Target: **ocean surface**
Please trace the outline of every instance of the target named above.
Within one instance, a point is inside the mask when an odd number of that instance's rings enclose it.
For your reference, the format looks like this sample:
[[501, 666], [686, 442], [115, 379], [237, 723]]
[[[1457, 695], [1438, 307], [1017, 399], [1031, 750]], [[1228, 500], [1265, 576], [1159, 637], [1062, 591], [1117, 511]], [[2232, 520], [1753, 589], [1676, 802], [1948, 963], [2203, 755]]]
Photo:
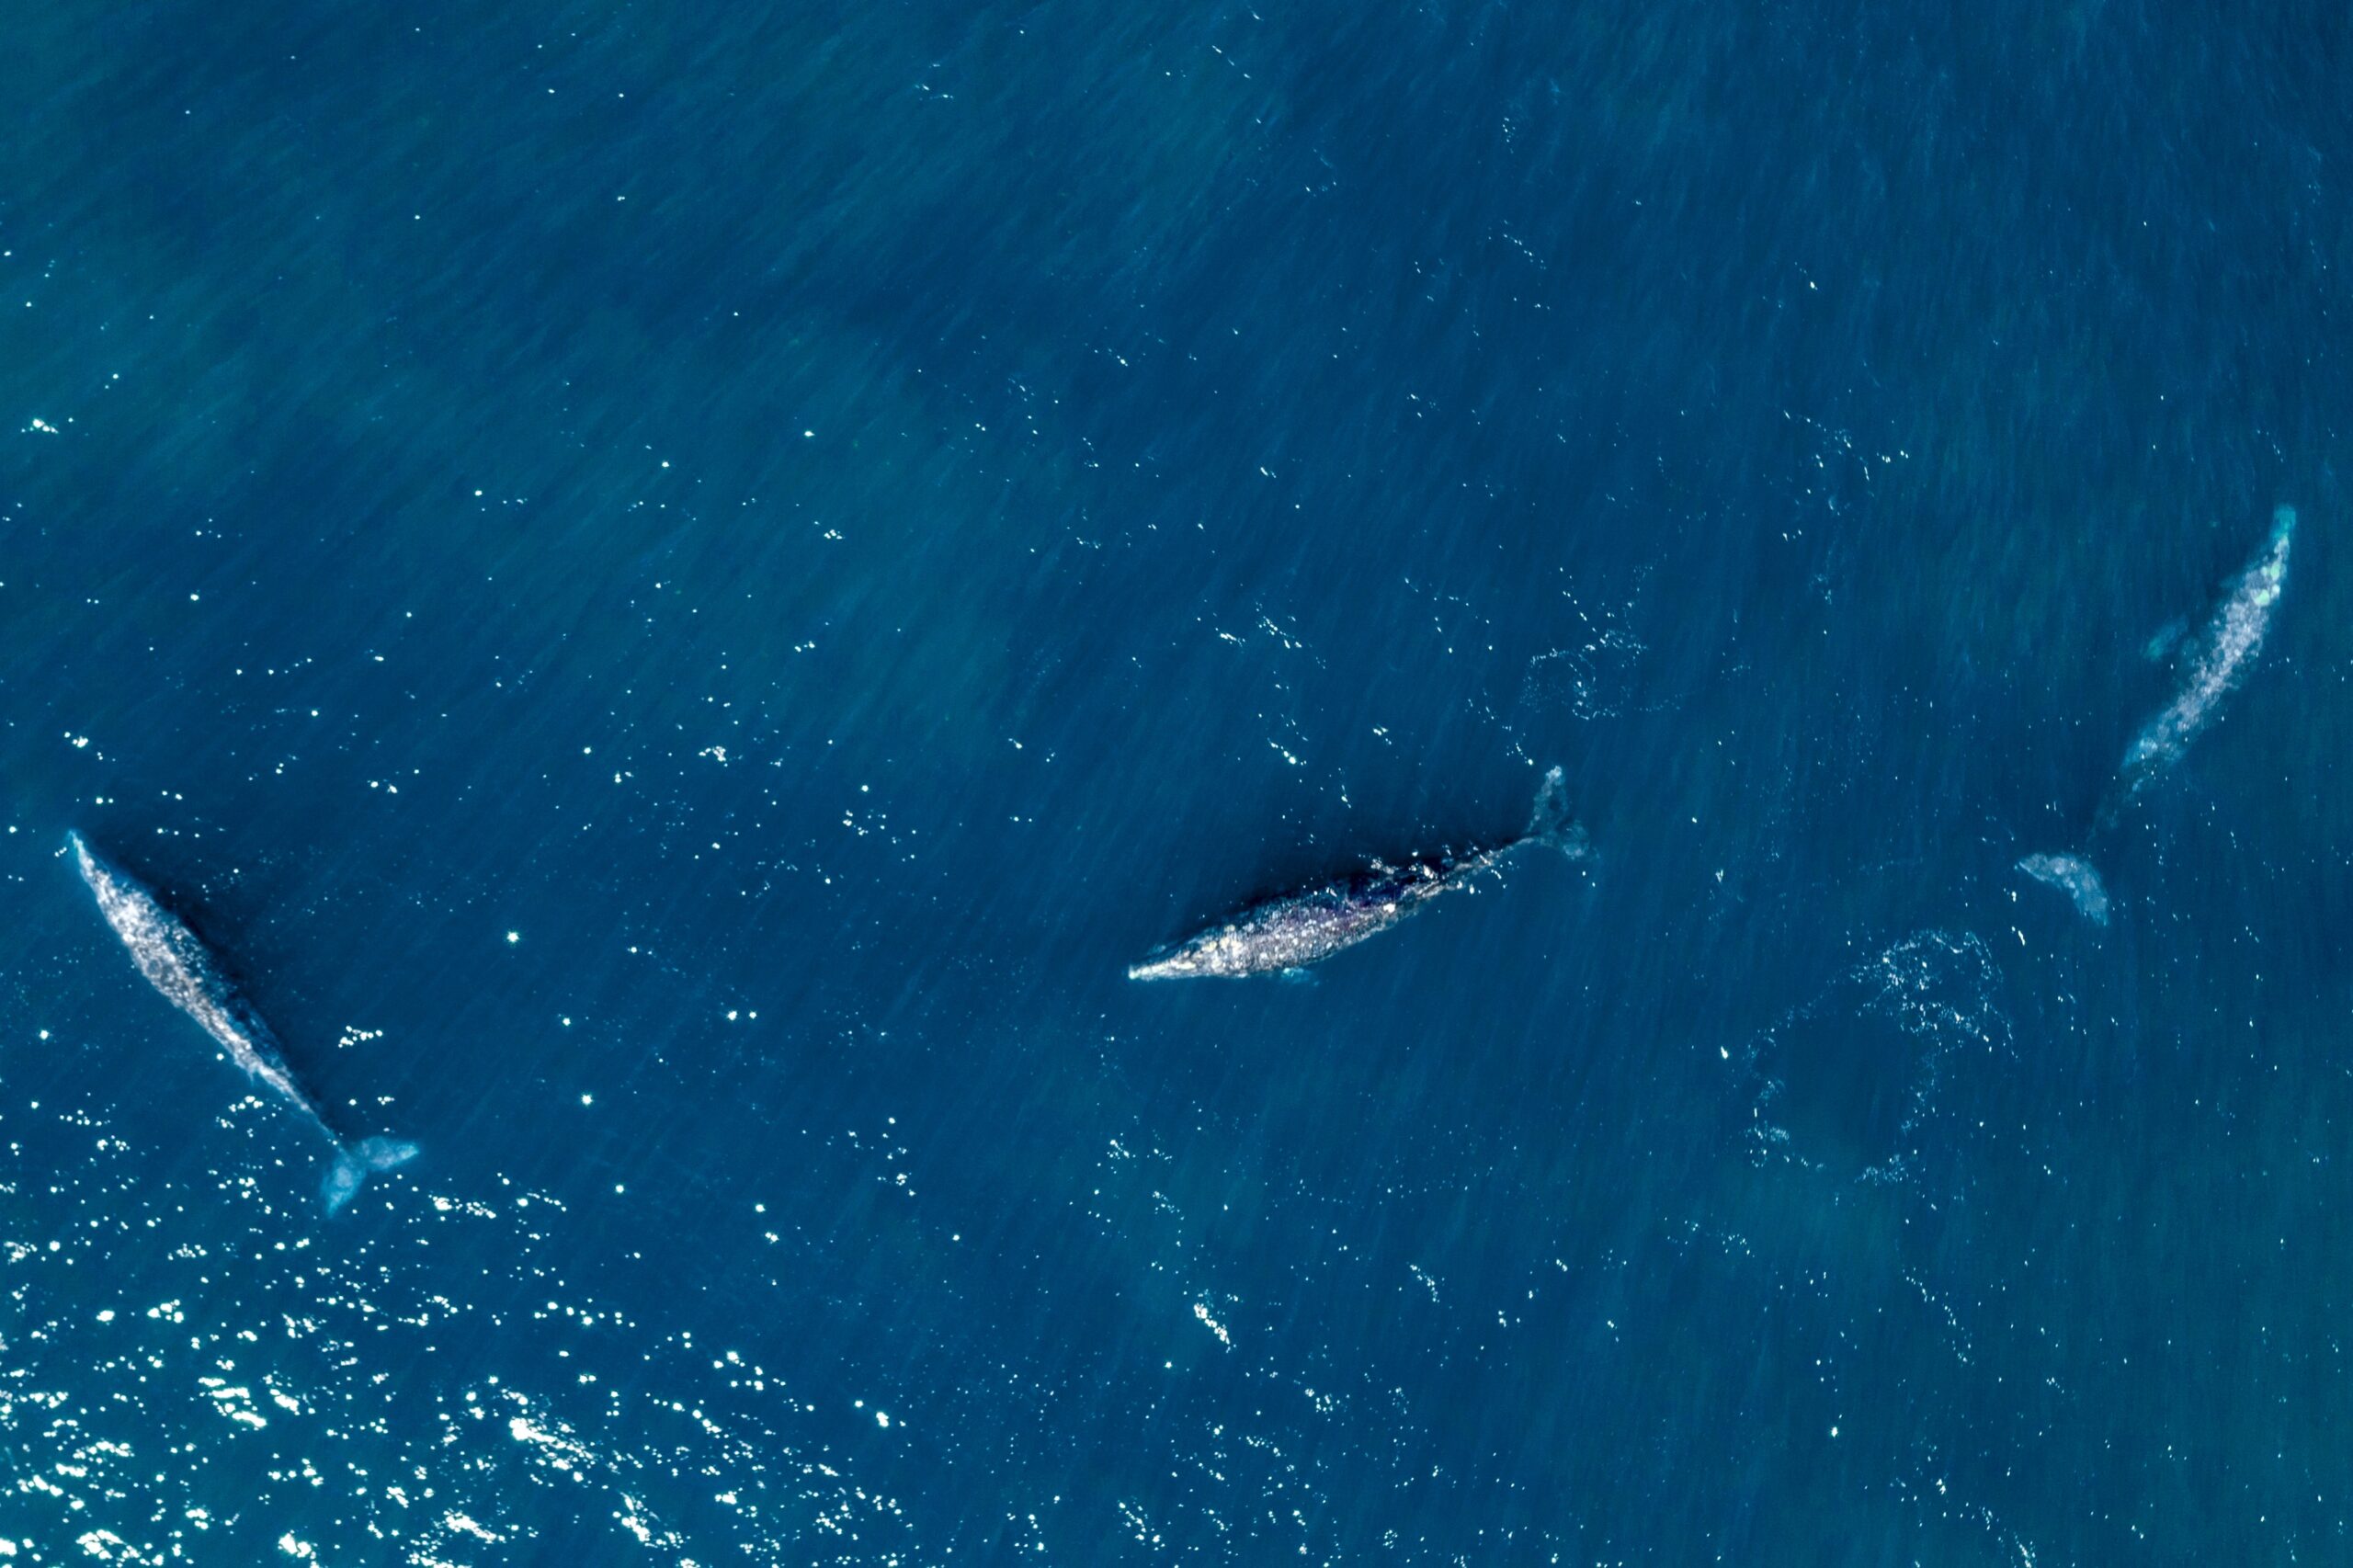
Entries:
[[[2353, 1562], [2353, 597], [2340, 453], [2353, 406], [2353, 20], [2342, 6], [1370, 3], [449, 6], [74, 0], [13, 12], [0, 69], [0, 1563], [2098, 1565]], [[1597, 858], [1543, 857], [1290, 983], [1131, 983], [1125, 966], [1251, 900], [1400, 856], [1508, 837], [1557, 763]], [[141, 980], [62, 852], [70, 828], [148, 881], [219, 950], [338, 1127], [423, 1146], [329, 1219], [321, 1144]], [[2180, 756], [2103, 822], [2122, 759], [2284, 503], [2302, 518], [2264, 643]], [[2097, 866], [2113, 907], [2101, 926], [2015, 862], [2067, 851]]]

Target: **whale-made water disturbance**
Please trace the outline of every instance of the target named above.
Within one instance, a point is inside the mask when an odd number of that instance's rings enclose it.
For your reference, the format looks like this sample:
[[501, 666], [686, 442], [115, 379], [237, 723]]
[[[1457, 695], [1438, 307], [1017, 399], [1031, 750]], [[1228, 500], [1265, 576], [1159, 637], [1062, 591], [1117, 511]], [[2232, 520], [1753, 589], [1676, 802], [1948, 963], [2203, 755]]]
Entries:
[[1527, 830], [1505, 843], [1457, 856], [1411, 859], [1401, 868], [1380, 862], [1347, 878], [1253, 904], [1229, 920], [1128, 970], [1131, 980], [1233, 977], [1299, 971], [1397, 925], [1445, 892], [1472, 885], [1482, 877], [1500, 877], [1503, 862], [1525, 846], [1541, 844], [1581, 860], [1591, 853], [1584, 831], [1568, 817], [1563, 801], [1563, 770], [1555, 766], [1544, 777]]
[[330, 1214], [347, 1202], [370, 1173], [398, 1166], [417, 1153], [415, 1143], [380, 1136], [349, 1141], [335, 1131], [288, 1067], [273, 1032], [243, 999], [202, 941], [138, 881], [98, 857], [78, 833], [68, 833], [67, 845], [103, 915], [130, 953], [140, 972], [164, 997], [197, 1021], [223, 1049], [233, 1062], [295, 1111], [302, 1121], [334, 1147], [334, 1161], [323, 1182], [322, 1198]]
[[[2125, 806], [2183, 756], [2191, 741], [2212, 721], [2223, 699], [2242, 683], [2261, 648], [2285, 586], [2297, 515], [2292, 506], [2278, 506], [2265, 543], [2231, 581], [2203, 628], [2176, 653], [2182, 681], [2173, 699], [2146, 722], [2129, 745], [2094, 821], [2095, 834], [2113, 826]], [[2106, 925], [2110, 901], [2097, 869], [2086, 854], [2038, 854], [2021, 857], [2016, 867], [2037, 880], [2066, 892], [2087, 921]], [[2173, 639], [2163, 632], [2147, 651], [2160, 657]]]

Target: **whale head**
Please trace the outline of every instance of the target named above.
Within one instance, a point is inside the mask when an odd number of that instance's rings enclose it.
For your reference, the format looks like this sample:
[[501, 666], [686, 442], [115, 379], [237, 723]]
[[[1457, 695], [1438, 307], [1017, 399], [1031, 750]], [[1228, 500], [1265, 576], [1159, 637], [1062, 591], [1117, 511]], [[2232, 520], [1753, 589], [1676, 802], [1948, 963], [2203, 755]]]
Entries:
[[95, 890], [107, 879], [105, 869], [77, 830], [68, 830], [64, 845], [74, 857], [77, 868], [84, 880]]
[[1127, 973], [1129, 979], [1136, 981], [1152, 981], [1199, 977], [1208, 972], [1201, 952], [1196, 943], [1184, 947], [1129, 967]]

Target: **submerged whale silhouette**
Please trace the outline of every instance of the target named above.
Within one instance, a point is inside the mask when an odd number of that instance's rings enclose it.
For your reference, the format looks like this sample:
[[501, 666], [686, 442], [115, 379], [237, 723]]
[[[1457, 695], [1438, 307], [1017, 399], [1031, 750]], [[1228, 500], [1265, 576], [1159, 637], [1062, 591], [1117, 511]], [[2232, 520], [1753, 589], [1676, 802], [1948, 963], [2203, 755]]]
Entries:
[[197, 1021], [224, 1049], [232, 1062], [292, 1108], [308, 1126], [334, 1145], [334, 1161], [323, 1182], [322, 1198], [330, 1215], [345, 1206], [370, 1173], [403, 1165], [418, 1152], [415, 1143], [381, 1136], [347, 1141], [329, 1125], [311, 1096], [294, 1078], [269, 1028], [241, 997], [202, 942], [140, 882], [98, 857], [77, 832], [68, 832], [67, 844], [105, 918], [129, 951], [141, 973], [161, 994]]
[[[2092, 830], [2096, 835], [2115, 825], [2124, 807], [2177, 759], [2244, 678], [2263, 644], [2271, 618], [2283, 593], [2297, 515], [2292, 506], [2278, 506], [2265, 543], [2233, 579], [2197, 640], [2178, 654], [2182, 683], [2173, 700], [2145, 723], [2130, 744], [2096, 815]], [[2029, 876], [2066, 892], [2087, 920], [2105, 926], [2110, 903], [2097, 870], [2086, 854], [2029, 854], [2015, 864]]]
[[2262, 646], [2272, 614], [2284, 589], [2297, 514], [2291, 506], [2279, 506], [2265, 545], [2234, 579], [2196, 644], [2182, 656], [2183, 684], [2173, 701], [2146, 722], [2128, 749], [2103, 815], [2111, 822], [2122, 804], [2178, 757], [2212, 716], [2222, 699], [2237, 687]]

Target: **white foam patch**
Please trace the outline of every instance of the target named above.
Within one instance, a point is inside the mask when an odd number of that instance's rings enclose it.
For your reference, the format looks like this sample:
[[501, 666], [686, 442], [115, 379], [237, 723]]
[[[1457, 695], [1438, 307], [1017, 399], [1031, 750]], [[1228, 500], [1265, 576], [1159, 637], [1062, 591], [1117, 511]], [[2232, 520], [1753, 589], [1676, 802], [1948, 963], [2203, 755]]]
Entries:
[[1222, 1344], [1231, 1348], [1232, 1339], [1228, 1330], [1215, 1319], [1205, 1303], [1196, 1302], [1192, 1309], [1195, 1316]]

